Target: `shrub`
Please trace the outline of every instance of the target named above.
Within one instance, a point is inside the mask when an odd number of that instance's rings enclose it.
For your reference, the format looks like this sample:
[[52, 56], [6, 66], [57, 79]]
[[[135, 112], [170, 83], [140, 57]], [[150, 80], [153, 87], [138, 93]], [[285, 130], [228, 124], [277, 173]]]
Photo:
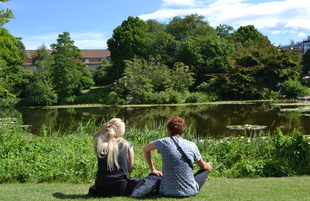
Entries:
[[[88, 134], [90, 124], [87, 123], [79, 126], [75, 131], [69, 133], [60, 131], [49, 133], [50, 129], [43, 126], [40, 136], [29, 134], [25, 128], [21, 126], [22, 122], [18, 121], [14, 123], [9, 119], [0, 121], [0, 183], [9, 182], [57, 182], [80, 183], [93, 182], [97, 168], [97, 163], [93, 148], [93, 139]], [[275, 137], [269, 136], [265, 138], [228, 138], [222, 139], [200, 138], [196, 137], [194, 130], [190, 127], [185, 130], [183, 137], [196, 143], [204, 160], [213, 162], [213, 170], [210, 174], [211, 177], [228, 177], [232, 178], [251, 177], [265, 177], [286, 176], [310, 174], [310, 155], [309, 140], [302, 133], [295, 131], [284, 136], [279, 129]], [[131, 128], [126, 131], [125, 138], [134, 144], [135, 156], [135, 166], [131, 177], [143, 177], [149, 174], [149, 168], [141, 150], [142, 146], [156, 139], [166, 136], [166, 124], [146, 126], [142, 129]], [[158, 164], [157, 168], [161, 169], [161, 158], [159, 154], [154, 152], [153, 159], [155, 164]], [[195, 164], [195, 172], [200, 167]]]
[[300, 81], [296, 80], [289, 79], [283, 83], [278, 85], [280, 87], [282, 87], [282, 94], [286, 96], [286, 98], [293, 98], [307, 96], [310, 94], [310, 91], [308, 87], [302, 85]]
[[82, 88], [84, 89], [88, 89], [93, 86], [95, 85], [95, 83], [93, 79], [89, 77], [85, 76], [82, 76], [81, 78]]

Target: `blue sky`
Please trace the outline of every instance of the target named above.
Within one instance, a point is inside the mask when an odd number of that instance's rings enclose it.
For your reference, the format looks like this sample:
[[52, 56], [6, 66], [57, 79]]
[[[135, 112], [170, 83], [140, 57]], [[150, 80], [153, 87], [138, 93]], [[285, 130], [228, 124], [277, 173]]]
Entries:
[[249, 25], [253, 25], [275, 45], [288, 45], [292, 39], [295, 42], [305, 40], [310, 34], [310, 0], [196, 0], [91, 0], [12, 0], [8, 2], [0, 2], [0, 9], [10, 8], [16, 17], [3, 26], [10, 31], [13, 36], [23, 38], [22, 41], [28, 50], [35, 50], [44, 43], [49, 50], [51, 44], [56, 42], [58, 35], [65, 31], [70, 33], [71, 38], [75, 41], [75, 45], [80, 49], [107, 49], [106, 40], [112, 37], [113, 31], [119, 25], [130, 16], [139, 17], [144, 20], [153, 19], [163, 23], [167, 23], [175, 16], [183, 16], [196, 13], [205, 17], [213, 28], [220, 24], [226, 24], [232, 26], [236, 29], [241, 26]]

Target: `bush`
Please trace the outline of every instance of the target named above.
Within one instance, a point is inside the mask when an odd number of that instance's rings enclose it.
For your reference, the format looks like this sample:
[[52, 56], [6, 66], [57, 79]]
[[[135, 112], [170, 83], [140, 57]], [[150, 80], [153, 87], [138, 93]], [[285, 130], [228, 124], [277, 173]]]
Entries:
[[[97, 168], [97, 161], [93, 149], [93, 139], [88, 134], [90, 124], [81, 125], [73, 132], [68, 133], [60, 131], [52, 133], [48, 133], [49, 129], [43, 126], [40, 136], [29, 134], [25, 128], [21, 126], [22, 122], [11, 123], [11, 119], [5, 120], [0, 121], [0, 183], [19, 182], [57, 182], [80, 183], [93, 182]], [[310, 174], [310, 155], [309, 140], [302, 133], [295, 131], [284, 136], [279, 129], [275, 137], [269, 136], [265, 138], [224, 138], [226, 139], [197, 138], [194, 131], [190, 127], [185, 130], [183, 137], [196, 143], [204, 160], [213, 162], [213, 170], [210, 174], [210, 177], [228, 177], [232, 178], [251, 177], [265, 177], [286, 176]], [[142, 146], [156, 139], [163, 137], [163, 133], [166, 133], [166, 125], [162, 124], [140, 129], [131, 128], [126, 131], [125, 138], [134, 144], [135, 156], [135, 165], [134, 170], [131, 174], [131, 177], [143, 177], [149, 174], [149, 168], [141, 150]], [[153, 156], [154, 163], [158, 165], [157, 169], [161, 169], [161, 158], [159, 154], [155, 152]], [[195, 164], [195, 171], [200, 168]]]
[[201, 92], [196, 92], [192, 93], [186, 97], [185, 102], [188, 103], [199, 103], [211, 101], [216, 101], [218, 99], [216, 95], [213, 94], [209, 95], [205, 93]]
[[111, 91], [113, 92], [110, 92], [106, 98], [105, 97], [104, 102], [107, 104], [113, 104], [111, 105], [116, 104], [124, 103], [125, 101], [125, 100], [121, 98], [116, 94], [118, 93]]
[[95, 85], [95, 83], [93, 79], [89, 77], [85, 76], [82, 76], [81, 78], [82, 88], [84, 89], [88, 89], [93, 86]]
[[20, 100], [19, 98], [0, 98], [0, 107], [9, 107], [19, 105], [17, 104], [21, 101]]
[[296, 80], [289, 79], [283, 83], [278, 85], [280, 87], [282, 87], [282, 94], [285, 95], [286, 98], [293, 98], [306, 96], [310, 95], [310, 89], [307, 87], [302, 85], [300, 81]]

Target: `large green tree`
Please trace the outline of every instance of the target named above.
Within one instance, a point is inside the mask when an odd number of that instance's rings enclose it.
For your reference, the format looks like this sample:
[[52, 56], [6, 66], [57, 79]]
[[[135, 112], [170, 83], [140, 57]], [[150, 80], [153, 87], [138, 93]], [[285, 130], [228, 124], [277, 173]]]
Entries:
[[280, 50], [276, 47], [272, 45], [268, 39], [262, 37], [262, 41], [258, 44], [253, 44], [250, 42], [245, 44], [246, 48], [240, 43], [237, 48], [237, 51], [229, 56], [229, 65], [226, 69], [226, 72], [215, 74], [209, 74], [210, 78], [206, 90], [216, 91], [224, 97], [231, 99], [235, 98], [240, 99], [252, 99], [271, 98], [275, 98], [273, 92], [278, 91], [281, 82], [282, 84], [289, 79], [295, 80], [300, 82], [301, 62], [301, 56], [297, 51]]
[[8, 30], [4, 28], [0, 28], [0, 78], [3, 86], [9, 92], [18, 96], [21, 92], [23, 90], [24, 84], [28, 82], [27, 79], [27, 72], [24, 72], [20, 69], [23, 65], [24, 60], [26, 56], [24, 50], [26, 49], [21, 41], [21, 38], [17, 38], [10, 34]]
[[244, 46], [247, 45], [255, 45], [260, 44], [263, 38], [268, 38], [265, 36], [256, 29], [255, 26], [251, 25], [246, 25], [248, 26], [243, 26], [239, 27], [236, 31], [231, 34], [233, 40], [236, 42], [242, 43]]
[[65, 103], [69, 100], [66, 99], [72, 96], [79, 94], [82, 88], [82, 78], [86, 69], [85, 65], [82, 61], [83, 56], [81, 54], [79, 49], [74, 45], [74, 41], [71, 38], [69, 32], [64, 32], [61, 34], [59, 34], [59, 38], [57, 39], [57, 43], [51, 44], [52, 51], [54, 50], [52, 54], [54, 57], [54, 62], [51, 69], [51, 75], [54, 88], [55, 89], [59, 99], [59, 103]]
[[148, 26], [148, 36], [149, 40], [147, 45], [149, 54], [150, 56], [150, 60], [157, 62], [160, 62], [170, 67], [171, 68], [173, 68], [173, 66], [176, 61], [176, 56], [178, 47], [180, 42], [174, 39], [172, 35], [166, 32], [166, 25], [158, 22], [154, 20], [149, 20], [146, 22]]
[[31, 80], [26, 87], [25, 91], [23, 92], [24, 96], [23, 105], [51, 105], [57, 103], [57, 96], [53, 89], [52, 80], [52, 73], [51, 69], [53, 62], [53, 57], [48, 51], [44, 43], [42, 46], [38, 47], [38, 49], [32, 58], [33, 65], [36, 66], [36, 70], [33, 74], [33, 76]]
[[149, 55], [147, 49], [148, 40], [147, 33], [148, 27], [146, 23], [138, 17], [134, 17], [130, 16], [128, 19], [123, 21], [121, 25], [114, 29], [113, 32], [112, 38], [108, 39], [107, 43], [108, 49], [111, 53], [111, 60], [113, 67], [107, 73], [107, 79], [110, 79], [110, 83], [118, 79], [123, 76], [122, 75], [124, 71], [125, 65], [125, 60], [130, 60], [135, 58], [138, 59], [143, 59], [141, 58], [148, 59]]
[[204, 20], [204, 17], [196, 14], [191, 14], [193, 15], [188, 15], [183, 18], [179, 17], [180, 16], [175, 17], [168, 23], [166, 28], [166, 32], [172, 35], [174, 39], [180, 41], [184, 41], [190, 38], [209, 35], [216, 35], [216, 31], [209, 25], [209, 22]]

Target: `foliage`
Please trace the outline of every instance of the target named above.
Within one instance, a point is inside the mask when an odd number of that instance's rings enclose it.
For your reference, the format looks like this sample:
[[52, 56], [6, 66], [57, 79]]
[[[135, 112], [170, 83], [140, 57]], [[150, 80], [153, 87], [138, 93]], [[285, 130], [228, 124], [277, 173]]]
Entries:
[[[6, 9], [4, 12], [3, 8], [1, 11], [0, 9], [0, 27], [2, 27], [2, 26], [10, 21], [10, 19], [14, 19], [15, 18], [11, 10], [10, 9]], [[9, 0], [0, 0], [2, 2], [11, 1]]]
[[82, 76], [81, 78], [82, 88], [84, 89], [88, 89], [93, 86], [94, 86], [95, 83], [93, 79], [89, 77], [85, 76]]
[[278, 84], [278, 87], [281, 88], [281, 94], [285, 96], [287, 98], [293, 98], [302, 97], [310, 95], [310, 90], [308, 87], [304, 86], [302, 86], [301, 82], [296, 80], [289, 79], [284, 82], [285, 83]]
[[57, 43], [52, 44], [51, 46], [54, 51], [52, 54], [54, 57], [54, 62], [52, 66], [51, 71], [52, 79], [54, 88], [58, 96], [59, 103], [66, 103], [67, 98], [71, 97], [71, 96], [79, 94], [82, 88], [81, 79], [85, 72], [86, 67], [84, 63], [77, 59], [83, 59], [79, 49], [74, 45], [74, 41], [70, 39], [70, 34], [67, 32], [63, 32], [63, 34], [59, 34], [59, 38], [57, 39]]
[[108, 49], [111, 53], [111, 61], [114, 68], [108, 68], [107, 74], [108, 74], [107, 78], [110, 78], [110, 83], [121, 78], [123, 72], [125, 67], [125, 60], [130, 60], [135, 58], [140, 59], [144, 58], [147, 59], [148, 57], [147, 45], [148, 41], [147, 32], [147, 24], [142, 20], [137, 17], [130, 17], [123, 21], [121, 25], [114, 29], [113, 32], [112, 38], [108, 39], [107, 43]]
[[225, 24], [221, 24], [216, 27], [217, 34], [220, 38], [231, 39], [231, 35], [234, 31], [234, 28], [231, 26]]
[[21, 67], [23, 64], [26, 55], [25, 55], [24, 51], [25, 47], [21, 41], [21, 38], [17, 38], [10, 34], [8, 30], [0, 27], [0, 75], [1, 87], [8, 91], [9, 94], [15, 94], [12, 96], [18, 96], [21, 92], [24, 86], [28, 82], [25, 78], [27, 73], [21, 71]]
[[243, 26], [239, 27], [236, 31], [231, 34], [232, 39], [236, 42], [238, 43], [242, 43], [245, 46], [253, 45], [257, 45], [261, 43], [262, 40], [269, 40], [264, 36], [252, 25], [246, 25], [248, 26]]
[[272, 45], [263, 38], [260, 44], [254, 45], [247, 43], [247, 48], [240, 44], [238, 46], [237, 51], [229, 56], [229, 65], [224, 72], [216, 74], [208, 74], [210, 80], [204, 85], [204, 90], [215, 91], [223, 97], [237, 98], [242, 99], [254, 99], [269, 98], [274, 96], [273, 91], [278, 91], [278, 83], [282, 83], [289, 79], [296, 80], [300, 80], [301, 64], [301, 57], [297, 52], [285, 50], [280, 50]]
[[[85, 123], [81, 125], [73, 132], [65, 132], [59, 131], [52, 133], [43, 124], [41, 134], [37, 136], [28, 133], [19, 121], [12, 123], [9, 119], [1, 122], [0, 131], [0, 142], [2, 146], [0, 148], [0, 183], [23, 182], [56, 182], [83, 183], [93, 181], [95, 177], [96, 168], [96, 159], [94, 154], [92, 138], [88, 134], [89, 123]], [[205, 161], [212, 161], [214, 168], [212, 172], [212, 177], [265, 177], [286, 176], [310, 174], [310, 149], [309, 145], [310, 141], [301, 133], [296, 131], [283, 135], [280, 129], [277, 131], [276, 135], [263, 138], [229, 138], [221, 139], [199, 138], [195, 137], [194, 131], [190, 127], [185, 130], [183, 137], [196, 143]], [[134, 143], [135, 157], [135, 167], [131, 177], [143, 177], [149, 173], [149, 168], [144, 158], [141, 148], [146, 144], [156, 139], [164, 137], [167, 133], [165, 124], [161, 124], [138, 129], [132, 128], [127, 130], [125, 138]], [[160, 166], [161, 159], [159, 154], [154, 153], [154, 162]], [[198, 166], [195, 166], [195, 170], [198, 170]]]
[[189, 38], [193, 38], [208, 35], [212, 35], [216, 34], [216, 32], [209, 24], [209, 22], [205, 21], [204, 22], [204, 17], [196, 14], [190, 14], [192, 15], [188, 15], [183, 18], [179, 17], [175, 17], [168, 23], [166, 28], [166, 32], [172, 35], [175, 40], [180, 41], [185, 41]]
[[107, 76], [107, 71], [113, 70], [111, 69], [112, 65], [110, 61], [111, 60], [106, 59], [102, 59], [100, 62], [100, 63], [96, 68], [94, 72], [94, 78], [95, 84], [102, 85], [106, 85], [111, 83], [110, 77], [109, 79]]
[[189, 94], [186, 98], [185, 102], [188, 103], [201, 103], [211, 101], [215, 101], [219, 98], [215, 97], [217, 96], [213, 94], [208, 94], [204, 92], [196, 92]]
[[126, 61], [126, 66], [125, 70], [124, 75], [119, 81], [116, 85], [115, 92], [119, 95], [124, 98], [128, 97], [132, 97], [132, 103], [169, 103], [180, 102], [180, 94], [176, 93], [176, 91], [181, 92], [179, 93], [188, 91], [188, 87], [193, 84], [192, 72], [191, 74], [188, 67], [181, 63], [176, 63], [173, 70], [169, 69], [166, 65], [159, 64], [152, 62], [148, 62], [145, 60], [141, 60], [135, 59], [131, 61]]
[[165, 29], [166, 29], [167, 26], [158, 22], [154, 20], [148, 20], [146, 22], [148, 26], [148, 30], [147, 35], [149, 39], [148, 47], [149, 55], [151, 55], [150, 61], [156, 62], [160, 62], [166, 65], [170, 68], [172, 68], [172, 67], [176, 61], [176, 55], [179, 44], [179, 41], [175, 40], [171, 34], [167, 33]]
[[33, 75], [22, 94], [23, 100], [21, 103], [23, 105], [51, 105], [57, 103], [57, 94], [54, 92], [52, 82], [52, 73], [51, 68], [53, 64], [53, 58], [47, 50], [45, 45], [41, 45], [35, 53], [33, 57], [33, 63], [36, 67], [36, 70]]

